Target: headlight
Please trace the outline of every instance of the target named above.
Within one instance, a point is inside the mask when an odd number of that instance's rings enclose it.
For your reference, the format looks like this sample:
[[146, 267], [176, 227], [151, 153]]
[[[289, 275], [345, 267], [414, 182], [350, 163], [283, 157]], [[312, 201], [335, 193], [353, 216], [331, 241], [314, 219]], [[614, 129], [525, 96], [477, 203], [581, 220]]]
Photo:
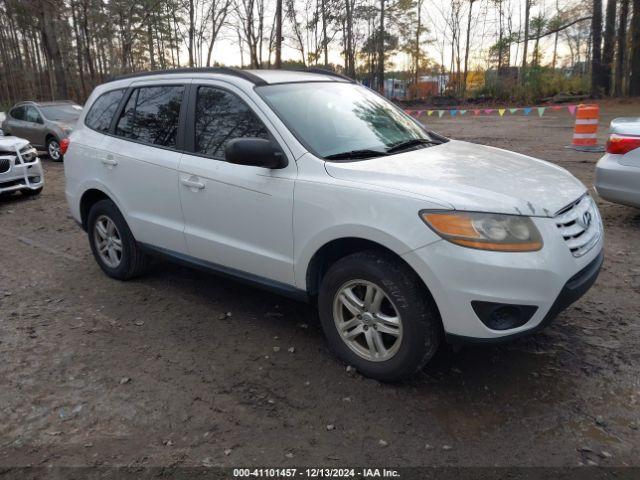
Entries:
[[425, 223], [444, 239], [461, 246], [485, 250], [511, 252], [524, 252], [540, 250], [543, 246], [542, 237], [531, 219], [523, 216], [467, 212], [444, 212], [422, 211], [419, 215]]

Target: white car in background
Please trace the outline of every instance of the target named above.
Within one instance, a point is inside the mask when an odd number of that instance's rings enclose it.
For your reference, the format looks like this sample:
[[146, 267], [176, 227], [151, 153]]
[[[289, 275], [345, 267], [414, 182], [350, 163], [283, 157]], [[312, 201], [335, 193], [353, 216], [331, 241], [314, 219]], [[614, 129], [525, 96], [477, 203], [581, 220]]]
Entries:
[[615, 119], [611, 122], [610, 135], [606, 148], [606, 154], [597, 162], [595, 180], [595, 188], [599, 196], [606, 200], [616, 203], [640, 208], [640, 118], [621, 117]]
[[0, 194], [5, 194], [19, 191], [25, 195], [31, 196], [38, 195], [42, 190], [44, 183], [43, 170], [36, 150], [26, 139], [10, 136], [0, 136]]
[[603, 229], [598, 210], [584, 185], [563, 168], [521, 154], [444, 138], [429, 131], [386, 99], [355, 82], [330, 72], [254, 71], [216, 68], [154, 72], [123, 77], [95, 88], [70, 139], [65, 161], [66, 193], [72, 215], [85, 230], [96, 261], [106, 274], [122, 281], [143, 273], [149, 253], [228, 275], [317, 304], [326, 338], [337, 355], [362, 373], [386, 382], [412, 375], [434, 355], [441, 341], [493, 343], [512, 339], [542, 328], [592, 286], [603, 262]]
[[[0, 112], [0, 127], [4, 121], [6, 117], [6, 115], [4, 112]], [[0, 137], [3, 136], [4, 136], [4, 133], [1, 127], [0, 130]]]

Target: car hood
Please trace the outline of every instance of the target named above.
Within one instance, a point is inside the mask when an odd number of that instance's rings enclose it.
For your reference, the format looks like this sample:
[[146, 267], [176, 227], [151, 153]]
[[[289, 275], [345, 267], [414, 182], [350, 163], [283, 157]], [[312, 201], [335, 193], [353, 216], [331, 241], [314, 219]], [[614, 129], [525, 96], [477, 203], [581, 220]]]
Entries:
[[325, 162], [326, 172], [334, 178], [390, 188], [426, 196], [440, 203], [445, 202], [459, 210], [538, 216], [551, 216], [584, 194], [587, 188], [565, 169], [547, 162], [524, 155], [492, 147], [453, 140], [440, 145], [406, 152], [394, 155], [352, 162]]
[[10, 152], [8, 151], [15, 152], [16, 148], [21, 149], [29, 144], [28, 140], [22, 138], [11, 136], [0, 136], [0, 151], [5, 152]]

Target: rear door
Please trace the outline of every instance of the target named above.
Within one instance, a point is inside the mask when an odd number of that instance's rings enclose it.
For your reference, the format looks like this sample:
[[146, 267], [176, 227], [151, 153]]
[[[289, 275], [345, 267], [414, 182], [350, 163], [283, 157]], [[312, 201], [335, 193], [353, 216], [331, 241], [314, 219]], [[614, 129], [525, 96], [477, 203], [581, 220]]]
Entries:
[[179, 116], [184, 115], [189, 81], [165, 82], [156, 82], [134, 83], [129, 89], [112, 126], [110, 135], [106, 137], [101, 147], [102, 180], [116, 198], [135, 237], [139, 242], [175, 252], [186, 253], [186, 247], [178, 188], [178, 167], [181, 156], [182, 143]]
[[39, 146], [44, 146], [46, 134], [44, 120], [40, 112], [33, 106], [29, 105], [25, 107], [25, 121], [23, 126], [21, 135], [34, 145]]
[[[190, 255], [258, 281], [279, 284], [293, 285], [293, 243], [292, 220], [294, 181], [297, 174], [296, 164], [282, 139], [267, 118], [244, 92], [224, 82], [194, 81], [191, 90], [185, 141], [186, 148], [190, 153], [185, 152], [180, 167], [180, 193], [185, 223], [185, 235]], [[228, 141], [240, 137], [253, 137], [268, 138], [280, 145], [290, 161], [284, 169], [272, 169], [227, 163], [223, 150]]]

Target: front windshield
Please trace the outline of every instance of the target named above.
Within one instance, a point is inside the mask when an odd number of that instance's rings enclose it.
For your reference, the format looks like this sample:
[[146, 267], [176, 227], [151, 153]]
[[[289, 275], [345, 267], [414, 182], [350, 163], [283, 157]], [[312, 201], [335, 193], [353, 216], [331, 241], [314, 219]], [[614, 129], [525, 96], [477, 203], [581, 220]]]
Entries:
[[280, 118], [293, 132], [299, 140], [317, 156], [328, 157], [346, 152], [369, 151], [382, 153], [396, 146], [408, 141], [432, 140], [428, 133], [387, 100], [368, 89], [356, 84], [336, 82], [308, 82], [302, 83], [277, 84], [255, 88]]
[[58, 105], [40, 106], [40, 109], [46, 119], [53, 121], [60, 121], [65, 122], [76, 121], [80, 115], [82, 109], [79, 105], [69, 104], [67, 105]]

